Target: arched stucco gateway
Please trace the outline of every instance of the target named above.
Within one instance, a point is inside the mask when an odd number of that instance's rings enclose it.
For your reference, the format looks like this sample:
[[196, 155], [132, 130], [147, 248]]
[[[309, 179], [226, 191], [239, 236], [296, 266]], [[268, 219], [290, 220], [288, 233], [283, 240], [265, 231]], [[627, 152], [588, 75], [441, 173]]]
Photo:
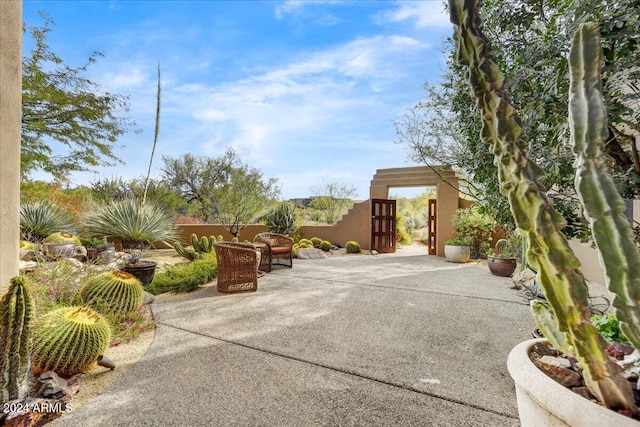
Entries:
[[[421, 166], [401, 168], [378, 169], [371, 182], [369, 203], [372, 199], [388, 199], [390, 188], [405, 187], [435, 187], [437, 196], [436, 213], [436, 255], [444, 257], [444, 241], [454, 237], [455, 231], [450, 220], [459, 206], [458, 180], [453, 170], [443, 166]], [[371, 246], [371, 240], [369, 236], [369, 243]]]
[[372, 249], [372, 242], [373, 215], [372, 208], [374, 199], [388, 199], [389, 189], [397, 187], [435, 187], [437, 193], [436, 216], [436, 255], [444, 257], [444, 241], [455, 237], [455, 231], [451, 223], [451, 218], [460, 205], [458, 190], [458, 179], [450, 168], [440, 166], [434, 167], [421, 166], [415, 167], [384, 169], [378, 169], [371, 182], [369, 199], [355, 204], [335, 225], [303, 225], [299, 230], [303, 235], [309, 237], [314, 236], [344, 245], [349, 240], [356, 240], [363, 249]]

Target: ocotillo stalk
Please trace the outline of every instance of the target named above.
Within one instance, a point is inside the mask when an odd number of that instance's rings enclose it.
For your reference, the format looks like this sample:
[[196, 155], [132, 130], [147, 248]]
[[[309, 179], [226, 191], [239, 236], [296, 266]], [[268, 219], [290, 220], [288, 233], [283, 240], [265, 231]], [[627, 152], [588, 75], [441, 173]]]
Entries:
[[586, 383], [592, 393], [608, 407], [614, 409], [635, 407], [632, 390], [628, 382], [618, 374], [620, 369], [608, 358], [603, 349], [606, 343], [589, 321], [588, 289], [583, 276], [578, 269], [579, 263], [560, 230], [567, 223], [552, 206], [539, 182], [544, 178], [544, 171], [526, 157], [527, 140], [519, 118], [503, 87], [504, 78], [490, 52], [489, 43], [482, 32], [479, 11], [482, 2], [478, 0], [448, 0], [451, 20], [455, 27], [454, 36], [456, 42], [458, 63], [468, 67], [468, 78], [482, 115], [483, 125], [481, 133], [482, 140], [491, 146], [498, 169], [501, 192], [507, 196], [518, 229], [528, 242], [527, 258], [530, 266], [538, 272], [537, 277], [558, 323], [557, 328], [561, 331], [583, 371]]
[[29, 393], [30, 377], [31, 328], [34, 312], [34, 304], [25, 285], [25, 279], [19, 276], [11, 280], [11, 284], [7, 292], [0, 301], [0, 386], [0, 401], [5, 402], [26, 397]]

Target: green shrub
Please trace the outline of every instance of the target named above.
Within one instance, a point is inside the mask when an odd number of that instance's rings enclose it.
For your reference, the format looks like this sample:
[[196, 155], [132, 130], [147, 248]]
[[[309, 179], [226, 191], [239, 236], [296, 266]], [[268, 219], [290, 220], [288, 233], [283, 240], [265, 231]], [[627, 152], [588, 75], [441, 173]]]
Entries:
[[408, 245], [412, 243], [412, 239], [406, 228], [404, 217], [397, 213], [396, 218], [396, 241], [404, 245]]
[[321, 249], [326, 252], [330, 251], [331, 247], [331, 243], [329, 241], [325, 240], [324, 239], [321, 243]]
[[627, 338], [622, 332], [619, 327], [619, 321], [614, 313], [606, 313], [603, 315], [597, 314], [591, 317], [591, 321], [601, 335], [609, 342], [616, 342], [630, 344], [629, 340]]
[[495, 230], [496, 224], [495, 220], [488, 215], [481, 213], [476, 205], [465, 209], [458, 209], [452, 219], [452, 223], [457, 231], [457, 237], [470, 240], [471, 244], [471, 258], [477, 258], [485, 257], [490, 246], [491, 237]]
[[361, 248], [359, 244], [357, 242], [353, 241], [349, 241], [345, 243], [346, 252], [349, 253], [359, 253], [361, 252]]
[[187, 292], [192, 291], [209, 282], [217, 276], [217, 259], [214, 253], [209, 254], [205, 254], [200, 258], [193, 261], [185, 265], [180, 265], [167, 267], [164, 271], [156, 274], [151, 284], [148, 285], [147, 291], [155, 295], [167, 292]]

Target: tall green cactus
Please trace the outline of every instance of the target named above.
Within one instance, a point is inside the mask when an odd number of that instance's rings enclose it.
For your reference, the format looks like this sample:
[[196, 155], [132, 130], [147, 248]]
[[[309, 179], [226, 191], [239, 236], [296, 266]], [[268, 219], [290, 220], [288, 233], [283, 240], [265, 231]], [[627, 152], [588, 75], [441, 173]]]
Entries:
[[607, 112], [602, 101], [600, 69], [602, 62], [598, 26], [590, 23], [577, 31], [570, 54], [571, 78], [569, 105], [569, 120], [572, 131], [572, 148], [576, 158], [575, 165], [576, 169], [575, 186], [584, 207], [584, 213], [590, 225], [595, 243], [599, 251], [607, 286], [614, 295], [613, 304], [623, 333], [636, 348], [640, 348], [640, 253], [635, 245], [633, 233], [625, 214], [625, 205], [615, 186], [604, 160], [602, 143], [608, 138]]
[[[490, 146], [498, 168], [500, 189], [508, 198], [518, 231], [526, 238], [528, 245], [527, 259], [530, 266], [537, 271], [537, 277], [553, 312], [544, 317], [566, 342], [565, 349], [574, 355], [583, 371], [586, 383], [592, 393], [608, 407], [614, 409], [636, 407], [630, 385], [619, 373], [621, 369], [604, 353], [606, 343], [589, 320], [588, 289], [584, 278], [578, 269], [580, 264], [560, 230], [566, 223], [560, 214], [554, 210], [540, 183], [544, 177], [544, 171], [526, 157], [527, 140], [519, 118], [503, 87], [504, 78], [490, 52], [489, 43], [482, 32], [479, 11], [481, 0], [449, 0], [451, 21], [454, 25], [454, 37], [456, 41], [458, 62], [468, 67], [468, 78], [482, 115], [483, 125], [481, 133], [482, 140]], [[600, 92], [593, 84], [585, 88], [588, 98], [587, 107], [602, 102]], [[591, 67], [575, 62], [577, 58], [573, 55], [574, 65], [585, 70]], [[578, 104], [585, 108], [585, 102], [578, 100]]]
[[32, 356], [32, 372], [37, 375], [52, 369], [60, 376], [68, 377], [91, 370], [96, 364], [99, 356], [103, 354], [109, 344], [111, 335], [110, 325], [100, 314], [86, 307], [64, 307], [49, 312], [38, 318], [34, 325], [34, 336]]
[[208, 253], [213, 253], [213, 246], [217, 239], [213, 236], [208, 237], [204, 236], [199, 240], [198, 237], [194, 232], [191, 237], [192, 248], [184, 248], [180, 242], [174, 242], [173, 247], [178, 254], [191, 261], [201, 258], [203, 254]]
[[26, 397], [29, 393], [30, 377], [31, 326], [34, 312], [34, 303], [26, 287], [25, 277], [19, 276], [12, 279], [8, 291], [0, 301], [0, 401], [5, 402]]

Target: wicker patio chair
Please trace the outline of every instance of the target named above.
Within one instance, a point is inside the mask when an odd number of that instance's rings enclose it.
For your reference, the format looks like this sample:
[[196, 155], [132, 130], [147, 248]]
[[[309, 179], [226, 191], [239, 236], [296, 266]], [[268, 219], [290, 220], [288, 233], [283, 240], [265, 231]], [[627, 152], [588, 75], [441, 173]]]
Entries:
[[258, 262], [259, 264], [258, 252], [255, 247], [249, 244], [224, 242], [214, 244], [218, 264], [217, 281], [217, 290], [224, 293], [253, 291], [257, 291], [257, 280], [260, 274], [258, 270]]
[[[272, 271], [272, 265], [283, 265], [292, 268], [293, 250], [292, 252], [293, 239], [281, 234], [273, 233], [261, 233], [257, 235], [258, 241], [267, 245], [265, 253], [267, 260], [263, 263], [264, 267], [268, 272]], [[282, 260], [285, 262], [275, 262], [278, 260]]]

